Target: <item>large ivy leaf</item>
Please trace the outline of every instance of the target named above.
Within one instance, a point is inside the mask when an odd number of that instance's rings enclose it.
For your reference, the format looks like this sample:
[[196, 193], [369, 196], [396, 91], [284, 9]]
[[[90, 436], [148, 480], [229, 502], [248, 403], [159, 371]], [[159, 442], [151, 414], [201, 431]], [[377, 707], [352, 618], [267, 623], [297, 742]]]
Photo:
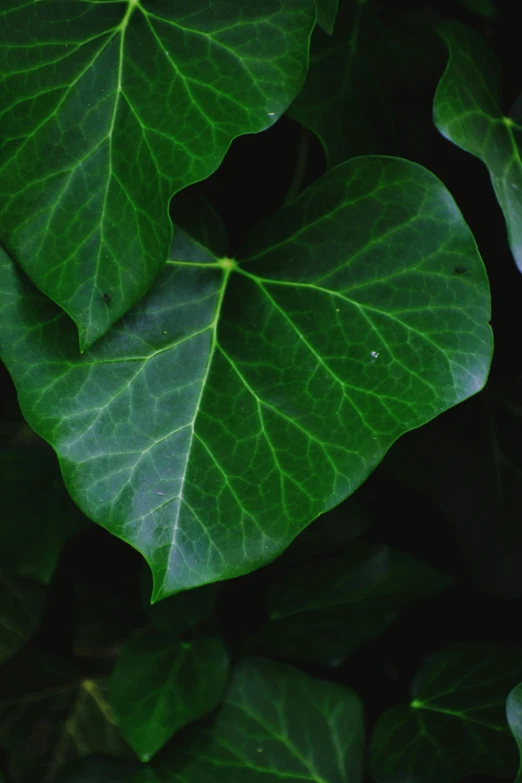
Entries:
[[362, 704], [358, 696], [347, 687], [311, 678], [288, 666], [259, 659], [250, 659], [241, 663], [236, 671], [228, 693], [213, 725], [188, 745], [184, 759], [178, 747], [162, 758], [152, 770], [145, 770], [132, 778], [132, 783], [226, 783], [240, 779], [243, 783], [257, 783], [261, 779], [268, 781], [290, 780], [296, 783], [361, 783], [364, 740]]
[[38, 628], [43, 618], [47, 601], [47, 592], [45, 588], [28, 580], [20, 579], [0, 569], [0, 664], [19, 650], [28, 640]]
[[522, 684], [518, 684], [508, 695], [506, 707], [506, 714], [509, 727], [518, 745], [521, 760], [517, 777], [514, 783], [522, 783]]
[[[331, 38], [323, 29], [316, 28], [312, 37], [310, 65], [303, 88], [286, 114], [315, 133], [321, 142], [330, 168], [356, 155], [375, 152], [411, 156], [412, 149], [404, 147], [404, 137], [418, 139], [417, 160], [421, 160], [426, 146], [424, 123], [419, 121], [418, 114], [430, 78], [442, 69], [443, 48], [432, 28], [434, 12], [428, 8], [404, 12], [375, 1], [342, 0]], [[426, 103], [426, 115], [429, 119], [430, 103]], [[413, 122], [416, 134], [408, 133]]]
[[116, 664], [111, 680], [111, 703], [116, 720], [124, 736], [141, 760], [146, 763], [179, 729], [209, 712], [217, 706], [223, 694], [228, 672], [228, 655], [219, 638], [200, 638], [191, 643], [178, 643], [152, 627], [133, 636]]
[[103, 753], [124, 758], [133, 757], [132, 751], [124, 741], [115, 725], [108, 702], [108, 682], [105, 678], [85, 679], [76, 668], [68, 662], [41, 651], [27, 650], [0, 668], [0, 745], [8, 751], [10, 779], [27, 783], [40, 783], [44, 780], [53, 783], [62, 766], [70, 760], [95, 753]]
[[96, 1], [48, 0], [21, 5], [17, 0], [4, 0], [0, 13], [0, 53], [4, 65], [0, 93], [4, 139], [0, 151], [0, 231], [7, 247], [38, 287], [66, 310], [78, 324], [81, 350], [92, 343], [144, 295], [166, 260], [171, 234], [167, 205], [171, 194], [209, 175], [217, 168], [234, 136], [261, 131], [274, 124], [298, 92], [306, 71], [309, 41], [315, 18], [314, 0], [234, 0], [188, 0], [166, 3], [161, 0]]
[[22, 410], [31, 426], [56, 449], [68, 489], [84, 513], [143, 552], [153, 571], [155, 600], [188, 587], [244, 574], [274, 559], [308, 523], [353, 492], [403, 432], [418, 426], [481, 389], [486, 379], [492, 352], [488, 282], [472, 236], [448, 191], [436, 177], [414, 163], [389, 158], [369, 157], [350, 161], [328, 173], [292, 203], [256, 228], [239, 261], [216, 257], [179, 231], [168, 264], [150, 294], [102, 341], [84, 356], [78, 354], [74, 330], [66, 316], [28, 284], [5, 253], [1, 256], [0, 349], [17, 387]]
[[389, 625], [408, 604], [415, 600], [438, 595], [453, 583], [450, 577], [420, 562], [410, 555], [376, 544], [352, 544], [345, 554], [295, 569], [271, 586], [267, 601], [270, 620], [260, 629], [253, 642], [265, 652], [294, 659], [312, 661], [335, 666], [343, 662], [351, 650], [377, 635]]
[[45, 584], [50, 583], [61, 549], [65, 542], [90, 523], [74, 504], [67, 493], [52, 451], [45, 442], [41, 441], [36, 448], [15, 447], [0, 451], [0, 567], [25, 577], [29, 577]]
[[503, 777], [514, 774], [517, 767], [516, 749], [506, 721], [505, 703], [509, 692], [520, 680], [522, 673], [522, 647], [503, 647], [487, 644], [462, 644], [447, 647], [427, 660], [418, 671], [413, 685], [411, 705], [393, 707], [382, 715], [375, 728], [371, 745], [371, 772], [377, 783], [394, 783], [398, 780], [413, 780], [417, 783], [455, 783], [465, 776], [474, 773]]
[[447, 67], [436, 91], [434, 103], [434, 122], [439, 131], [451, 142], [481, 159], [487, 166], [495, 193], [505, 218], [510, 246], [517, 266], [522, 272], [522, 168], [520, 160], [522, 140], [522, 116], [520, 110], [513, 110], [514, 118], [504, 116], [501, 105], [500, 66], [492, 51], [478, 33], [457, 22], [441, 24], [440, 31], [448, 46], [450, 55]]

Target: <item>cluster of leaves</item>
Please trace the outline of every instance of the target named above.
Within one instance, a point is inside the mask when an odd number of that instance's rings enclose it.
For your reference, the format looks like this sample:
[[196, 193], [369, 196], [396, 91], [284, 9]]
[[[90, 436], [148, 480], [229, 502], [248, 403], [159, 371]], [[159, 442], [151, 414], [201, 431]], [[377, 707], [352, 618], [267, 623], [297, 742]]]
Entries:
[[522, 781], [522, 655], [514, 623], [522, 602], [522, 527], [519, 521], [522, 451], [520, 371], [508, 337], [517, 326], [522, 266], [522, 194], [520, 85], [501, 74], [499, 54], [508, 73], [514, 21], [490, 0], [425, 4], [338, 0], [4, 0], [0, 13], [2, 128], [0, 142], [0, 352], [4, 365], [0, 548], [0, 783], [219, 783], [293, 780], [297, 783], [455, 783], [474, 773]]

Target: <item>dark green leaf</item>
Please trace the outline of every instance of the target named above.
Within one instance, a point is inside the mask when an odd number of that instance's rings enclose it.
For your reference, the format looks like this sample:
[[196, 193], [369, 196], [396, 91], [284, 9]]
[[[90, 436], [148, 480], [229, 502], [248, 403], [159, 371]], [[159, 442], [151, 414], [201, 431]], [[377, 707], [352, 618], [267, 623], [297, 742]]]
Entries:
[[[217, 258], [178, 231], [170, 261], [148, 297], [88, 354], [78, 355], [74, 329], [65, 315], [29, 285], [5, 253], [0, 256], [0, 349], [17, 386], [22, 411], [33, 428], [56, 448], [68, 490], [88, 516], [141, 551], [153, 570], [155, 600], [183, 589], [244, 574], [276, 558], [309, 522], [344, 499], [362, 483], [398, 437], [480, 390], [486, 379], [492, 352], [488, 281], [474, 240], [447, 190], [436, 177], [418, 165], [406, 161], [372, 156], [347, 162], [328, 173], [293, 202], [257, 227], [238, 261]], [[464, 264], [467, 274], [455, 273]]]
[[468, 774], [475, 773], [503, 777], [515, 774], [517, 753], [506, 720], [505, 707], [507, 695], [522, 676], [522, 648], [497, 646], [488, 644], [463, 644], [449, 646], [427, 660], [418, 671], [413, 685], [411, 705], [393, 707], [381, 716], [373, 734], [371, 748], [371, 771], [377, 783], [392, 783], [409, 780], [419, 783], [455, 783]]
[[38, 448], [11, 448], [0, 452], [0, 568], [7, 568], [13, 573], [32, 578], [44, 584], [50, 583], [61, 550], [66, 541], [89, 524], [88, 520], [72, 502], [66, 491], [55, 455], [44, 441], [39, 440]]
[[46, 781], [53, 783], [60, 768], [71, 759], [95, 753], [126, 757], [133, 755], [116, 728], [107, 701], [107, 682], [103, 679], [86, 679], [69, 663], [41, 651], [26, 650], [0, 669], [0, 744], [9, 750], [10, 774], [13, 780]]
[[339, 0], [316, 0], [317, 10], [317, 23], [322, 27], [324, 31], [331, 35], [333, 31], [336, 17], [338, 10], [338, 6]]
[[518, 684], [510, 693], [507, 700], [506, 710], [507, 720], [511, 731], [517, 743], [521, 759], [518, 775], [514, 783], [522, 783], [522, 684]]
[[434, 596], [451, 586], [452, 580], [444, 574], [420, 562], [408, 554], [393, 550], [386, 546], [364, 543], [352, 545], [346, 554], [295, 569], [271, 587], [268, 599], [268, 608], [271, 618], [255, 637], [254, 644], [276, 656], [313, 661], [332, 666], [342, 663], [351, 650], [374, 637], [387, 627], [408, 604], [415, 600]]
[[191, 643], [179, 643], [151, 627], [135, 635], [130, 641], [116, 664], [111, 680], [111, 702], [115, 717], [123, 735], [141, 760], [146, 762], [182, 727], [208, 713], [218, 705], [222, 696], [228, 672], [228, 657], [225, 649], [219, 638], [200, 638]]
[[218, 592], [220, 585], [213, 583], [187, 591], [183, 591], [173, 596], [151, 605], [150, 600], [152, 589], [152, 582], [150, 571], [146, 569], [142, 583], [144, 610], [152, 624], [157, 628], [165, 633], [180, 637], [193, 630], [200, 624], [211, 618], [215, 612]]
[[23, 646], [38, 628], [43, 618], [46, 606], [47, 592], [45, 588], [28, 580], [16, 577], [0, 569], [0, 664], [13, 655]]
[[[443, 48], [432, 30], [433, 12], [426, 8], [419, 11], [405, 13], [374, 1], [342, 0], [332, 37], [317, 27], [312, 37], [310, 66], [304, 86], [286, 114], [318, 135], [330, 168], [354, 156], [370, 153], [412, 154], [412, 149], [404, 147], [404, 137], [413, 138], [418, 160], [424, 155], [426, 143], [424, 125], [417, 114], [425, 94], [418, 88], [426, 87], [431, 76], [436, 73]], [[426, 118], [430, 121], [430, 104], [426, 102]], [[416, 131], [407, 133], [413, 123]]]
[[234, 0], [203, 0], [103, 2], [48, 0], [23, 5], [17, 0], [4, 0], [0, 13], [0, 48], [4, 65], [0, 94], [3, 126], [8, 132], [1, 149], [0, 231], [9, 250], [39, 288], [69, 312], [79, 328], [81, 349], [89, 346], [145, 294], [167, 258], [171, 232], [167, 204], [172, 194], [214, 172], [233, 138], [241, 134], [259, 132], [271, 126], [286, 109], [302, 85], [307, 63], [309, 40], [315, 17], [314, 0]]
[[189, 745], [184, 759], [177, 748], [163, 758], [153, 770], [140, 773], [132, 779], [132, 783], [247, 783], [290, 781], [294, 783], [361, 783], [364, 742], [362, 702], [354, 692], [343, 686], [311, 678], [288, 666], [253, 658], [242, 663], [236, 671], [230, 689], [213, 725], [203, 737]]
[[441, 134], [458, 146], [481, 159], [487, 165], [495, 193], [505, 218], [510, 246], [517, 266], [522, 272], [522, 167], [520, 161], [522, 138], [522, 127], [513, 119], [503, 115], [500, 98], [500, 67], [495, 55], [477, 32], [457, 22], [450, 22], [440, 27], [440, 31], [448, 46], [450, 55], [448, 64], [436, 92], [434, 104], [434, 121]]

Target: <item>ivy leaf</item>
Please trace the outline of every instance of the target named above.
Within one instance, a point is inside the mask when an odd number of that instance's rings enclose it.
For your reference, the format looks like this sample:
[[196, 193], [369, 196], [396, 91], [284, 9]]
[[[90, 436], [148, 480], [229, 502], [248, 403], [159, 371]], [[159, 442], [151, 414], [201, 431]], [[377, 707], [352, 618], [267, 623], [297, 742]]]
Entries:
[[0, 567], [18, 575], [31, 578], [46, 585], [50, 583], [61, 550], [66, 541], [85, 528], [90, 523], [71, 500], [66, 491], [53, 453], [46, 442], [40, 441], [37, 448], [11, 448], [0, 451]]
[[522, 647], [504, 647], [487, 644], [460, 644], [447, 647], [431, 657], [420, 668], [414, 681], [410, 706], [395, 706], [382, 715], [375, 728], [371, 745], [371, 773], [378, 783], [394, 783], [398, 780], [414, 780], [418, 783], [455, 783], [467, 775], [474, 773], [502, 777], [509, 777], [516, 769], [516, 750], [506, 721], [505, 706], [508, 693], [520, 680], [522, 673]]
[[26, 650], [0, 668], [0, 745], [9, 751], [9, 768], [11, 779], [39, 783], [43, 780], [54, 781], [58, 772], [65, 763], [76, 758], [96, 753], [128, 758], [133, 755], [114, 724], [107, 698], [108, 683], [105, 678], [85, 679], [71, 663], [39, 650]]
[[394, 621], [400, 612], [413, 601], [438, 595], [453, 584], [450, 577], [420, 562], [410, 555], [379, 544], [360, 543], [351, 545], [349, 551], [342, 555], [294, 569], [271, 586], [267, 601], [270, 621], [263, 626], [253, 640], [254, 644], [272, 655], [336, 666], [343, 662], [351, 650], [375, 637]]
[[141, 761], [146, 762], [182, 727], [208, 713], [218, 705], [222, 696], [228, 672], [228, 657], [225, 649], [219, 638], [200, 638], [191, 643], [178, 643], [152, 627], [137, 634], [130, 640], [116, 664], [111, 680], [111, 702], [116, 720], [124, 736], [136, 753]]
[[213, 725], [189, 745], [182, 759], [179, 747], [165, 755], [152, 770], [144, 770], [132, 778], [132, 783], [227, 783], [240, 779], [244, 783], [256, 783], [260, 780], [291, 780], [297, 783], [361, 783], [364, 742], [363, 714], [361, 701], [353, 691], [341, 685], [314, 679], [288, 666], [259, 659], [249, 659], [242, 662], [236, 670], [229, 691]]
[[317, 22], [325, 32], [331, 35], [333, 31], [338, 10], [339, 0], [316, 0], [317, 10]]
[[[330, 168], [349, 158], [368, 153], [382, 153], [411, 156], [411, 146], [404, 147], [404, 138], [418, 137], [417, 159], [422, 159], [426, 145], [424, 122], [420, 122], [417, 114], [424, 98], [422, 87], [426, 87], [434, 74], [439, 74], [442, 67], [443, 48], [433, 30], [434, 12], [430, 9], [402, 12], [375, 1], [341, 0], [333, 34], [330, 38], [323, 29], [315, 28], [312, 38], [309, 69], [302, 89], [286, 114], [315, 133], [323, 147]], [[410, 132], [411, 123], [415, 123], [415, 135]]]
[[510, 247], [518, 268], [522, 272], [522, 167], [520, 161], [522, 138], [522, 126], [516, 119], [504, 116], [501, 106], [500, 66], [492, 51], [478, 33], [457, 22], [451, 22], [440, 26], [440, 32], [448, 46], [450, 56], [447, 67], [437, 88], [434, 103], [434, 122], [441, 134], [456, 145], [481, 159], [488, 168], [495, 194], [505, 217]]
[[13, 655], [26, 643], [38, 628], [43, 618], [47, 601], [47, 590], [40, 585], [35, 584], [31, 581], [19, 578], [0, 570], [0, 664]]
[[0, 14], [0, 45], [6, 64], [1, 85], [2, 125], [9, 131], [0, 151], [0, 231], [6, 246], [36, 285], [72, 316], [79, 329], [81, 351], [88, 347], [145, 294], [166, 260], [171, 236], [167, 205], [172, 194], [208, 176], [218, 167], [231, 141], [240, 134], [259, 132], [273, 125], [299, 91], [307, 66], [309, 39], [316, 15], [313, 0], [264, 0], [261, 4], [243, 0], [193, 0], [168, 4], [159, 0], [116, 2], [74, 2], [70, 0], [48, 0], [22, 5], [16, 0], [4, 0]]
[[155, 600], [187, 588], [244, 574], [276, 558], [309, 522], [347, 497], [363, 482], [398, 437], [480, 390], [487, 377], [492, 351], [488, 281], [473, 238], [448, 191], [436, 177], [415, 163], [374, 156], [346, 162], [323, 177], [294, 201], [256, 228], [238, 261], [217, 257], [179, 231], [169, 262], [150, 294], [88, 354], [79, 355], [69, 319], [29, 285], [4, 252], [0, 266], [0, 351], [18, 389], [21, 408], [30, 425], [56, 449], [67, 486], [77, 504], [90, 517], [143, 553], [153, 572]]
[[506, 710], [507, 720], [511, 731], [518, 745], [521, 761], [517, 777], [514, 783], [522, 783], [522, 684], [518, 684], [510, 693], [507, 699]]

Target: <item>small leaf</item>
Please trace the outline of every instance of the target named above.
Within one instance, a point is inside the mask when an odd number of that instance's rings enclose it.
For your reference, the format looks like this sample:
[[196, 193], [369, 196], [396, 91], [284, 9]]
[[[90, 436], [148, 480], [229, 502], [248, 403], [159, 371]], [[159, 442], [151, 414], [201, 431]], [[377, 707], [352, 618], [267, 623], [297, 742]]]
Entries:
[[504, 116], [501, 106], [500, 67], [495, 55], [478, 33], [457, 22], [448, 22], [440, 26], [440, 32], [448, 46], [450, 57], [445, 71], [437, 88], [434, 103], [434, 122], [441, 134], [456, 145], [481, 159], [488, 168], [495, 194], [505, 217], [511, 250], [518, 268], [522, 272], [522, 167], [520, 161], [522, 138], [522, 126], [513, 119]]
[[89, 525], [89, 521], [78, 509], [67, 494], [55, 455], [44, 441], [39, 440], [38, 448], [11, 448], [0, 451], [0, 567], [22, 576], [31, 578], [46, 585], [50, 582], [62, 548], [69, 539]]
[[420, 562], [410, 555], [382, 545], [360, 543], [351, 545], [347, 554], [297, 568], [271, 587], [267, 603], [271, 620], [263, 626], [253, 640], [254, 645], [273, 655], [337, 666], [343, 662], [351, 650], [376, 636], [388, 626], [408, 604], [415, 600], [435, 596], [452, 585], [452, 580], [444, 574]]
[[522, 683], [519, 683], [508, 695], [506, 707], [506, 714], [509, 727], [517, 743], [521, 759], [518, 775], [514, 783], [522, 783]]
[[427, 660], [420, 668], [414, 681], [410, 706], [393, 707], [381, 716], [374, 731], [371, 746], [371, 773], [378, 783], [394, 783], [398, 780], [413, 780], [417, 783], [455, 783], [473, 772], [502, 778], [514, 774], [516, 769], [516, 751], [506, 720], [505, 707], [507, 695], [522, 677], [522, 647], [504, 647], [487, 644], [462, 644], [447, 647]]
[[6, 246], [37, 286], [72, 316], [79, 329], [81, 350], [93, 343], [134, 304], [141, 299], [166, 261], [171, 235], [167, 206], [171, 196], [190, 184], [208, 177], [218, 166], [235, 136], [259, 132], [273, 125], [298, 92], [306, 71], [310, 36], [315, 16], [314, 0], [265, 0], [260, 4], [245, 0], [193, 0], [166, 4], [162, 0], [76, 3], [69, 0], [46, 0], [22, 5], [16, 0], [3, 0], [0, 15], [0, 49], [6, 65], [0, 87], [3, 127], [9, 130], [0, 150], [0, 232]]
[[28, 580], [12, 576], [4, 571], [0, 570], [0, 664], [13, 655], [26, 643], [38, 628], [43, 618], [47, 601], [47, 592], [45, 588]]
[[56, 775], [63, 765], [72, 759], [95, 753], [129, 757], [132, 753], [115, 726], [107, 700], [107, 680], [100, 678], [95, 680], [83, 678], [75, 666], [45, 652], [32, 650], [26, 650], [0, 669], [0, 744], [9, 750], [10, 775], [13, 780], [36, 781], [54, 781]]
[[[154, 601], [186, 588], [245, 574], [275, 559], [311, 521], [349, 496], [368, 476], [397, 438], [480, 390], [487, 377], [492, 349], [488, 280], [473, 238], [445, 186], [430, 172], [408, 161], [374, 156], [352, 160], [327, 173], [297, 199], [252, 231], [239, 261], [218, 257], [178, 230], [168, 264], [147, 298], [87, 354], [78, 355], [75, 332], [69, 319], [30, 285], [5, 253], [0, 253], [0, 352], [18, 387], [21, 409], [32, 427], [55, 447], [70, 495], [89, 517], [128, 542], [145, 556], [154, 576]], [[466, 264], [466, 275], [454, 274], [458, 264]]]
[[321, 26], [324, 31], [330, 35], [332, 34], [338, 9], [339, 0], [316, 0], [317, 10], [317, 23]]
[[180, 758], [180, 749], [176, 748], [149, 770], [145, 770], [132, 779], [132, 783], [227, 783], [239, 780], [243, 783], [257, 783], [261, 781], [292, 781], [296, 783], [362, 783], [364, 732], [362, 704], [358, 696], [351, 690], [341, 685], [311, 678], [288, 666], [259, 659], [250, 659], [241, 663], [236, 670], [230, 689], [213, 725], [185, 749], [185, 758]]
[[149, 760], [179, 729], [209, 712], [219, 704], [225, 686], [228, 670], [228, 656], [219, 638], [202, 638], [190, 643], [179, 643], [160, 633], [153, 627], [135, 635], [130, 641], [116, 664], [111, 680], [111, 702], [116, 720], [125, 738], [143, 763]]

